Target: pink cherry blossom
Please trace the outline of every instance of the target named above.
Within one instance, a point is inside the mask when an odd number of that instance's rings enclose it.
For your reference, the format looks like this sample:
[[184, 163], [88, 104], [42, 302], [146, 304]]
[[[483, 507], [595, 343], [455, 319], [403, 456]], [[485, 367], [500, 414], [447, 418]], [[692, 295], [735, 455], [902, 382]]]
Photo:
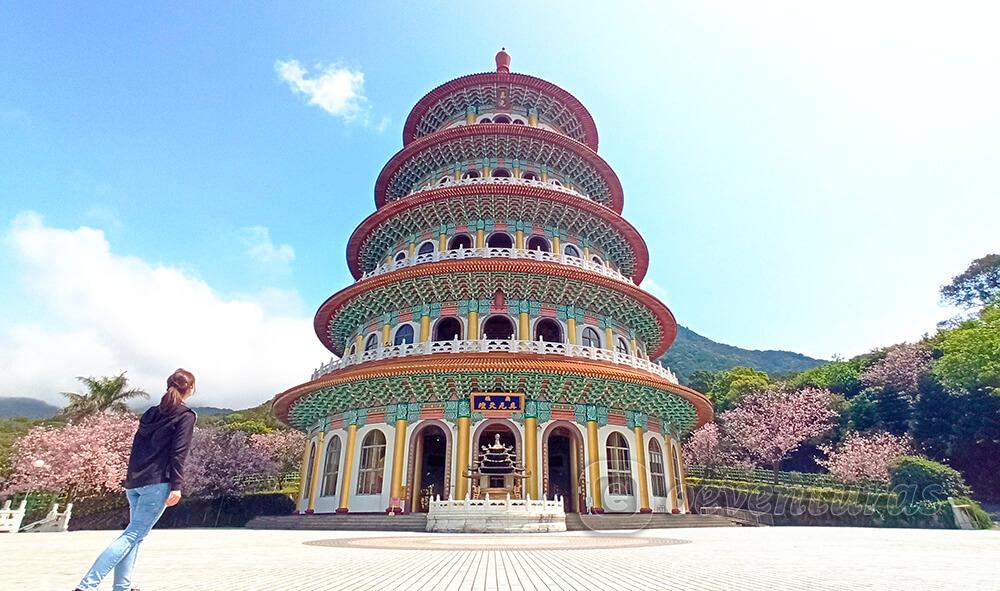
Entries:
[[912, 446], [909, 436], [898, 436], [883, 432], [864, 434], [850, 432], [838, 446], [819, 446], [820, 450], [827, 455], [827, 459], [816, 459], [817, 463], [827, 468], [832, 475], [843, 482], [850, 483], [868, 481], [889, 482], [889, 464], [898, 457], [912, 453]]
[[916, 394], [919, 379], [927, 370], [932, 360], [932, 354], [928, 349], [920, 345], [900, 345], [887, 350], [885, 358], [871, 365], [860, 376], [862, 382], [868, 385], [890, 387], [901, 393]]

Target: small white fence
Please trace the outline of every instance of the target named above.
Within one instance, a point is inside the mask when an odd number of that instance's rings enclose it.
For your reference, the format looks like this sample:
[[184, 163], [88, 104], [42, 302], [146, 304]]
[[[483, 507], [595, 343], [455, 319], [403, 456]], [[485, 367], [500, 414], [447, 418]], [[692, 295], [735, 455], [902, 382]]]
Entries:
[[427, 523], [427, 532], [475, 532], [479, 533], [540, 532], [566, 531], [563, 499], [558, 495], [555, 500], [512, 499], [508, 494], [505, 498], [492, 498], [487, 494], [484, 499], [442, 500], [438, 496], [430, 502]]

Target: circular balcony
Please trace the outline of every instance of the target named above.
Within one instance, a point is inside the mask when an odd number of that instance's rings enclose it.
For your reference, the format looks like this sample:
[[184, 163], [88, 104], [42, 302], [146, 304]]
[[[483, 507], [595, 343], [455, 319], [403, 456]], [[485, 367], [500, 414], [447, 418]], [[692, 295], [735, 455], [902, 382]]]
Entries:
[[362, 275], [361, 281], [396, 270], [432, 262], [481, 258], [522, 259], [560, 263], [574, 268], [581, 269], [620, 281], [632, 283], [632, 280], [614, 269], [598, 263], [562, 253], [554, 253], [537, 250], [531, 250], [511, 248], [491, 248], [485, 247], [432, 252], [398, 260], [390, 264], [384, 264]]
[[603, 348], [552, 342], [508, 339], [504, 340], [485, 339], [475, 340], [455, 340], [449, 341], [428, 341], [421, 343], [409, 343], [385, 347], [381, 347], [332, 360], [316, 369], [310, 378], [314, 380], [338, 370], [371, 361], [441, 354], [472, 353], [523, 353], [572, 357], [612, 363], [646, 371], [656, 375], [674, 384], [679, 384], [677, 377], [670, 369], [640, 357]]
[[561, 193], [592, 201], [590, 197], [570, 187], [565, 186], [555, 180], [545, 181], [530, 179], [510, 177], [479, 177], [456, 179], [445, 177], [438, 181], [420, 186], [412, 191], [410, 195], [441, 188], [455, 186], [484, 186], [507, 185], [518, 185], [548, 189]]

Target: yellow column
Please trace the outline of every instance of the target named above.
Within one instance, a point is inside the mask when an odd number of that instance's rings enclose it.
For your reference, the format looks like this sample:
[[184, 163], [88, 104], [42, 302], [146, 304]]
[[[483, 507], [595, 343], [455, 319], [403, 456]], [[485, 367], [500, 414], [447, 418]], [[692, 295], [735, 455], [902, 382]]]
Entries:
[[540, 181], [544, 183], [548, 180], [548, 176], [547, 171], [542, 170], [540, 174]]
[[530, 331], [530, 322], [528, 312], [519, 312], [519, 334], [518, 336], [519, 340], [533, 340]]
[[390, 254], [386, 256], [385, 263], [387, 266], [391, 267], [393, 264], [394, 260], [394, 256], [390, 253]]
[[324, 433], [320, 432], [317, 436], [316, 445], [316, 452], [312, 468], [312, 479], [310, 485], [310, 493], [306, 512], [310, 514], [314, 512], [315, 502], [317, 496], [320, 473], [320, 469], [323, 455], [323, 447]]
[[598, 430], [598, 426], [596, 420], [587, 420], [587, 444], [588, 468], [592, 501], [592, 507], [591, 509], [593, 513], [603, 513], [603, 506], [602, 493], [600, 483], [600, 476]]
[[469, 443], [470, 435], [470, 417], [458, 417], [457, 422], [458, 429], [457, 438], [456, 461], [456, 487], [455, 498], [463, 501], [468, 493], [468, 480], [464, 475], [465, 470], [469, 469], [470, 449]]
[[482, 177], [486, 178], [490, 176], [490, 170], [488, 166], [489, 165], [483, 165], [481, 173], [482, 173]]
[[414, 242], [410, 242], [408, 246], [408, 255], [410, 259], [414, 258], [416, 246]]
[[468, 323], [467, 336], [468, 340], [477, 340], [479, 337], [478, 316], [478, 312], [474, 310], [469, 310], [467, 317], [467, 325]]
[[590, 261], [590, 251], [588, 246], [584, 246], [582, 249], [583, 256], [583, 260]]
[[355, 343], [356, 347], [356, 352], [359, 354], [363, 353], [364, 339], [364, 335], [359, 333], [356, 337]]
[[348, 513], [348, 499], [350, 494], [352, 482], [353, 462], [356, 443], [357, 427], [354, 423], [347, 427], [347, 439], [345, 453], [343, 472], [341, 474], [342, 482], [338, 509], [336, 513]]
[[519, 166], [514, 165], [512, 169], [512, 173], [514, 178], [521, 178], [521, 170], [520, 166]]
[[482, 229], [477, 229], [476, 233], [475, 244], [475, 248], [483, 248], [485, 245], [485, 231]]
[[614, 337], [612, 329], [610, 326], [605, 328], [605, 333], [606, 349], [610, 350], [614, 350], [614, 344], [613, 339]]
[[430, 320], [429, 316], [425, 314], [421, 316], [420, 321], [420, 342], [423, 343], [428, 341], [430, 337]]
[[393, 456], [393, 461], [390, 485], [390, 497], [399, 498], [401, 503], [403, 495], [402, 488], [402, 483], [403, 469], [405, 460], [406, 438], [407, 426], [408, 422], [406, 418], [398, 418], [395, 422], [395, 430]]
[[538, 118], [537, 115], [533, 114], [529, 114], [528, 117], [528, 125], [531, 127], [537, 127], [538, 122]]
[[441, 252], [445, 252], [447, 249], [447, 235], [444, 233], [439, 233], [438, 241], [439, 239], [438, 250]]
[[561, 249], [560, 240], [559, 236], [554, 236], [552, 239], [552, 252], [557, 255], [561, 254]]
[[524, 419], [524, 442], [525, 466], [528, 471], [527, 487], [526, 492], [528, 498], [536, 500], [540, 498], [538, 492], [537, 446], [537, 418], [532, 417]]
[[686, 486], [686, 469], [683, 458], [682, 451], [683, 450], [682, 446], [678, 445], [677, 450], [678, 464], [680, 469], [681, 483], [682, 488], [680, 492], [681, 498], [685, 513], [690, 513], [690, 503], [689, 498], [684, 487]]
[[668, 476], [669, 480], [668, 485], [669, 494], [672, 512], [679, 512], [677, 492], [675, 485], [675, 478], [673, 458], [673, 445], [672, 440], [668, 437], [664, 437], [664, 448], [668, 454], [665, 460], [667, 464]]
[[461, 180], [461, 179], [463, 172], [461, 169], [457, 169], [454, 174], [455, 181], [456, 180]]
[[523, 230], [515, 230], [515, 249], [524, 249], [525, 245], [524, 234]]
[[636, 441], [636, 456], [638, 464], [638, 477], [640, 512], [645, 513], [651, 513], [649, 498], [647, 469], [643, 429], [642, 427], [636, 426], [634, 430]]
[[382, 336], [382, 346], [386, 347], [390, 346], [391, 342], [391, 326], [388, 322], [383, 325]]
[[469, 125], [475, 124], [477, 115], [473, 112], [470, 111], [466, 113], [466, 123]]
[[639, 356], [638, 351], [637, 340], [633, 337], [630, 344], [631, 346], [631, 354], [635, 356]]
[[572, 345], [576, 345], [576, 333], [577, 329], [575, 317], [571, 317], [567, 319], [567, 342]]
[[307, 499], [309, 484], [305, 481], [308, 473], [309, 454], [312, 444], [312, 440], [307, 439], [305, 443], [304, 448], [300, 472], [300, 492], [298, 504], [300, 508], [303, 500]]

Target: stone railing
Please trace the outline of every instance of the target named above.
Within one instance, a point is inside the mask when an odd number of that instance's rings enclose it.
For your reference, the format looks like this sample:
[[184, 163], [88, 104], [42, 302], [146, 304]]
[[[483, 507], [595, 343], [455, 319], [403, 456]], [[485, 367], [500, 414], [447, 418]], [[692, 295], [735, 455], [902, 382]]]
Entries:
[[431, 262], [468, 259], [475, 258], [510, 258], [554, 262], [578, 268], [620, 281], [631, 283], [631, 279], [614, 269], [599, 263], [581, 258], [560, 253], [552, 253], [543, 251], [511, 248], [471, 248], [443, 251], [437, 251], [399, 260], [389, 264], [384, 264], [362, 275], [361, 280], [365, 279], [403, 268]]
[[544, 181], [511, 177], [482, 177], [455, 179], [448, 177], [441, 180], [427, 183], [412, 190], [411, 195], [426, 191], [445, 187], [471, 185], [522, 185], [543, 188], [575, 196], [584, 199], [591, 200], [590, 197], [572, 188], [563, 185], [553, 180]]
[[542, 341], [481, 339], [476, 340], [429, 341], [421, 343], [410, 343], [385, 347], [381, 347], [332, 360], [316, 369], [311, 376], [313, 380], [337, 370], [365, 362], [425, 355], [456, 353], [486, 353], [499, 352], [556, 355], [610, 362], [646, 371], [659, 376], [674, 384], [679, 384], [677, 377], [670, 369], [640, 357], [602, 348]]

